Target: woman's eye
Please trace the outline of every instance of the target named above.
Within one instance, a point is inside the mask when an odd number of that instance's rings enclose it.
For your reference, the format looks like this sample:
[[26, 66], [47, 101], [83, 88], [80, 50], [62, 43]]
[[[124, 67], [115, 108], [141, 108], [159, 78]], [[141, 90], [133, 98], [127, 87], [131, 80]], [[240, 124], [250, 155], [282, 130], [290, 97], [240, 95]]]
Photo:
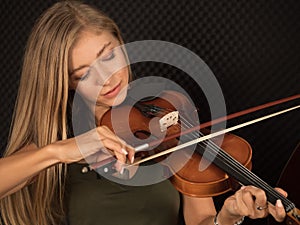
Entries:
[[102, 56], [101, 61], [108, 61], [114, 58], [115, 56], [115, 54], [113, 50], [111, 51], [103, 57]]
[[85, 80], [89, 77], [90, 73], [90, 69], [88, 69], [87, 72], [86, 71], [80, 79], [80, 81], [84, 81]]
[[[101, 56], [101, 61], [103, 62], [107, 61], [112, 60], [115, 56], [114, 50], [111, 50], [109, 53], [102, 57]], [[75, 80], [83, 81], [88, 79], [90, 74], [90, 71], [92, 67], [91, 67], [80, 77], [76, 77]]]

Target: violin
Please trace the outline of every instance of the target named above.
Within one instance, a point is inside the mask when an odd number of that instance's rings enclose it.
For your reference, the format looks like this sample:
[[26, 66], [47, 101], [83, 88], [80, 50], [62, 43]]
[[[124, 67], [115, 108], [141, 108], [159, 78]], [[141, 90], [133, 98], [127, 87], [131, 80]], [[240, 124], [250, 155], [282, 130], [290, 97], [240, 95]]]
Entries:
[[[189, 148], [183, 150], [190, 157], [182, 167], [182, 151], [179, 154], [172, 157], [164, 165], [170, 169], [172, 175], [170, 179], [173, 184], [180, 192], [190, 196], [204, 197], [220, 195], [239, 186], [235, 181], [216, 165], [211, 163], [207, 159], [201, 158], [207, 144], [215, 151], [211, 154], [224, 150], [243, 165], [249, 169], [251, 168], [251, 162], [252, 150], [250, 145], [242, 138], [232, 134], [225, 134], [222, 144], [222, 150], [218, 145], [220, 140], [216, 139], [215, 142], [207, 141], [198, 144], [196, 152], [192, 153]], [[164, 136], [169, 137], [191, 127], [191, 123], [182, 111], [180, 114], [180, 120], [174, 124], [162, 128], [158, 119], [163, 118], [171, 114], [171, 120], [175, 118], [171, 113], [177, 110], [183, 104], [183, 110], [194, 111], [193, 107], [187, 103], [183, 96], [178, 93], [172, 92], [162, 92], [160, 96], [148, 101], [141, 102], [137, 102], [134, 107], [126, 105], [116, 108], [113, 114], [109, 110], [102, 118], [101, 124], [109, 127], [115, 134], [134, 146], [138, 145], [143, 142], [146, 138], [157, 140]], [[161, 142], [151, 148], [155, 149], [150, 154], [158, 153], [177, 145], [179, 141], [176, 137], [169, 140]], [[140, 151], [136, 152], [135, 158], [143, 158], [149, 156], [149, 150], [147, 151]], [[199, 136], [199, 132], [190, 134], [183, 139], [189, 140]], [[215, 156], [215, 163], [223, 163], [224, 159], [219, 154]], [[199, 164], [202, 160], [203, 165], [208, 165], [206, 169], [199, 171]], [[166, 155], [161, 157], [154, 159], [158, 162], [162, 162], [166, 158]], [[123, 120], [124, 115], [129, 115], [130, 120]], [[229, 167], [230, 162], [225, 162], [223, 166]], [[114, 123], [118, 125], [114, 129]], [[192, 119], [196, 119], [195, 115]], [[180, 164], [180, 169], [177, 168]], [[166, 132], [163, 132], [164, 128]]]
[[[300, 224], [300, 214], [294, 203], [289, 200], [274, 189], [260, 178], [250, 171], [251, 167], [251, 163], [252, 149], [248, 142], [242, 138], [232, 134], [226, 133], [222, 138], [214, 137], [194, 144], [195, 149], [182, 167], [181, 156], [191, 152], [189, 148], [182, 148], [179, 154], [169, 160], [165, 164], [172, 175], [170, 179], [173, 184], [178, 191], [186, 195], [197, 197], [207, 197], [216, 196], [237, 188], [240, 184], [245, 185], [253, 185], [265, 191], [268, 201], [275, 205], [277, 198], [281, 200], [289, 217], [288, 224]], [[188, 104], [186, 99], [180, 94], [173, 92], [163, 92], [161, 95], [136, 103], [133, 107], [125, 103], [113, 109], [114, 115], [111, 110], [107, 111], [101, 121], [101, 125], [107, 126], [118, 136], [125, 140], [136, 148], [136, 158], [152, 158], [148, 156], [158, 154], [168, 149], [176, 147], [179, 143], [203, 137], [205, 137], [204, 133], [209, 133], [208, 130], [201, 131], [192, 123], [194, 111], [189, 111], [192, 107]], [[107, 173], [115, 173], [114, 166], [116, 159], [113, 157], [99, 163], [90, 168]], [[143, 142], [152, 138], [155, 143], [150, 150], [144, 150]], [[166, 156], [164, 153], [164, 158], [160, 157], [153, 157], [159, 162], [163, 162]], [[178, 105], [183, 105], [183, 111], [177, 112]], [[201, 171], [201, 163], [207, 166]], [[124, 119], [124, 115], [128, 115], [128, 120]], [[182, 138], [177, 137], [183, 133], [185, 133]], [[143, 160], [134, 163], [135, 165], [143, 161]], [[173, 101], [165, 101], [170, 98]], [[185, 109], [189, 113], [184, 113]], [[176, 167], [180, 164], [180, 168]]]

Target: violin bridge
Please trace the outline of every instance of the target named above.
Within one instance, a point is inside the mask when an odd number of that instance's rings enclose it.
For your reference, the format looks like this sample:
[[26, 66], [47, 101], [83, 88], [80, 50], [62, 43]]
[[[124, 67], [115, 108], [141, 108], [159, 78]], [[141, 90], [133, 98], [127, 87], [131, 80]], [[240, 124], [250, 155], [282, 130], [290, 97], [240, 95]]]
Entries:
[[175, 111], [171, 112], [163, 116], [159, 121], [160, 128], [161, 132], [163, 132], [167, 130], [167, 128], [178, 123], [179, 114], [178, 111]]

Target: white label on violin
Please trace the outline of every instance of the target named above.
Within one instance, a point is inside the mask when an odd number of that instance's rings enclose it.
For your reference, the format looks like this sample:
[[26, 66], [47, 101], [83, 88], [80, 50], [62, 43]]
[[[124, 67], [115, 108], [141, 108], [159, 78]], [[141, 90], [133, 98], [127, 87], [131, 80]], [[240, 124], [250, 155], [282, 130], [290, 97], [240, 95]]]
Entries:
[[178, 123], [178, 115], [179, 115], [178, 111], [175, 111], [171, 112], [162, 117], [159, 121], [160, 127], [161, 132], [162, 132], [166, 131], [168, 127], [174, 125]]

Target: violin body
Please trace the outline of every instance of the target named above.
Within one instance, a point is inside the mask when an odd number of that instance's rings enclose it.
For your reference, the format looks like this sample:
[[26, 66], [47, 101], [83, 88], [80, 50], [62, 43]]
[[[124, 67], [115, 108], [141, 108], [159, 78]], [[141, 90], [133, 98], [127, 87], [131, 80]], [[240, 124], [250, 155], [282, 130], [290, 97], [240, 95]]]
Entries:
[[[163, 109], [162, 112], [156, 112], [156, 115], [147, 116], [143, 113], [144, 109], [141, 109], [141, 106], [135, 107], [125, 104], [112, 112], [110, 111], [104, 115], [101, 123], [107, 126], [118, 136], [125, 140], [133, 146], [136, 146], [150, 140], [163, 138], [181, 132], [184, 128], [181, 121], [177, 122], [180, 124], [171, 126], [164, 132], [161, 131], [158, 120], [167, 113], [179, 109], [181, 117], [186, 114], [193, 119], [197, 120], [196, 115], [191, 115], [190, 112], [197, 113], [184, 96], [179, 93], [171, 91], [172, 92], [163, 92], [160, 96], [150, 100], [141, 102], [145, 106], [153, 106]], [[172, 156], [165, 160], [167, 156], [156, 158], [156, 162], [162, 162], [169, 170], [172, 175], [170, 179], [177, 190], [186, 195], [192, 196], [203, 197], [216, 196], [238, 188], [240, 185], [220, 168], [207, 160], [200, 154], [196, 151], [190, 154], [191, 149], [190, 148], [172, 153]], [[221, 146], [221, 149], [225, 151], [245, 167], [251, 170], [251, 165], [252, 149], [248, 142], [242, 138], [232, 134], [226, 134], [221, 138], [215, 138], [212, 140], [217, 146]], [[142, 158], [165, 150], [179, 144], [179, 140], [175, 138], [170, 140], [162, 142], [150, 151], [144, 151], [136, 154], [136, 158]], [[187, 162], [183, 163], [185, 155], [191, 155]], [[207, 166], [201, 171], [200, 163]], [[210, 131], [206, 130], [202, 132], [208, 133]]]
[[[209, 162], [197, 152], [194, 152], [192, 156], [188, 162], [184, 165], [182, 169], [177, 172], [171, 177], [170, 176], [171, 181], [178, 190], [186, 195], [198, 197], [208, 197], [220, 195], [232, 190], [236, 190], [240, 186], [237, 181], [227, 174], [221, 169], [214, 164]], [[251, 158], [252, 156], [252, 149], [248, 142], [242, 138], [232, 134], [225, 134], [225, 135], [222, 141], [221, 148], [243, 165], [250, 170], [252, 166]], [[209, 166], [203, 170], [198, 166], [200, 162]]]

